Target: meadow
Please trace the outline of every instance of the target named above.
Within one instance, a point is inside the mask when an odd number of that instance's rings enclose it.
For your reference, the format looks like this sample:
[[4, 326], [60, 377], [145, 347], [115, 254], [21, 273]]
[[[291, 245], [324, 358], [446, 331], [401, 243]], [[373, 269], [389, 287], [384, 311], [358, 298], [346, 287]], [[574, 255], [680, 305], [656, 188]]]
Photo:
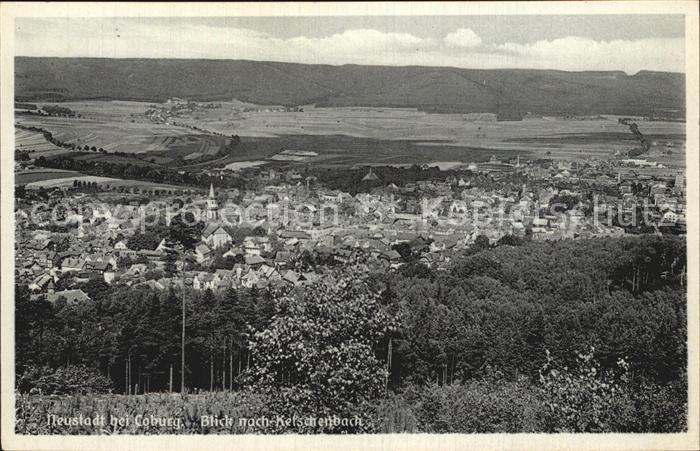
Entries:
[[49, 117], [34, 115], [17, 115], [16, 120], [20, 125], [39, 127], [50, 131], [56, 139], [69, 144], [101, 148], [109, 152], [140, 153], [171, 149], [185, 148], [185, 154], [192, 152], [213, 153], [221, 146], [221, 140], [207, 135], [204, 139], [187, 128], [152, 123], [143, 115], [151, 104], [135, 102], [107, 101], [89, 101], [87, 102], [67, 102], [59, 104], [76, 112], [81, 117]]
[[34, 170], [22, 171], [15, 174], [15, 184], [34, 184], [48, 181], [65, 179], [68, 178], [72, 179], [83, 176], [79, 172], [73, 171], [52, 169], [48, 168], [43, 168], [39, 170]]
[[61, 154], [66, 152], [66, 149], [57, 146], [47, 141], [41, 133], [29, 130], [25, 130], [17, 128], [15, 131], [15, 144], [14, 148], [18, 150], [27, 151], [33, 153], [32, 157], [40, 156], [41, 155], [45, 156]]
[[52, 188], [65, 188], [73, 186], [74, 181], [93, 183], [94, 182], [103, 185], [108, 185], [111, 187], [138, 187], [144, 189], [179, 189], [180, 187], [173, 185], [145, 181], [88, 175], [75, 171], [41, 168], [43, 169], [23, 171], [15, 174], [15, 185], [25, 185], [27, 189]]
[[[618, 123], [618, 116], [600, 116], [591, 118], [527, 117], [522, 121], [498, 122], [493, 114], [434, 114], [407, 108], [316, 108], [308, 105], [301, 111], [284, 112], [274, 108], [259, 107], [253, 111], [243, 111], [241, 102], [222, 102], [217, 108], [204, 108], [182, 112], [171, 121], [180, 125], [150, 122], [143, 113], [154, 105], [140, 102], [84, 101], [61, 103], [80, 115], [80, 119], [19, 115], [16, 120], [23, 125], [45, 128], [61, 141], [82, 146], [101, 147], [108, 152], [145, 153], [157, 164], [197, 168], [222, 167], [235, 162], [269, 159], [287, 149], [318, 152], [317, 156], [299, 163], [328, 165], [426, 163], [438, 161], [477, 162], [495, 155], [499, 157], [530, 156], [536, 158], [583, 160], [591, 158], [614, 158], [638, 147], [639, 143], [625, 124]], [[639, 128], [652, 142], [650, 157], [669, 167], [684, 168], [685, 123], [639, 120]], [[216, 154], [227, 141], [216, 133], [227, 136], [238, 135], [243, 140], [233, 153], [208, 162], [197, 162], [194, 157]]]
[[[113, 394], [82, 396], [60, 396], [20, 395], [16, 396], [16, 433], [34, 435], [43, 434], [90, 435], [135, 434], [163, 434], [250, 433], [255, 432], [245, 425], [239, 425], [238, 418], [254, 417], [258, 412], [254, 409], [261, 404], [253, 395], [232, 392], [226, 393], [221, 392], [196, 395], [186, 395], [162, 393], [153, 393], [142, 395], [119, 395]], [[87, 417], [94, 418], [98, 415], [105, 417], [104, 424], [92, 425], [55, 425], [48, 422], [49, 413], [61, 417]], [[224, 417], [225, 415], [237, 421], [230, 427], [202, 427], [201, 417], [205, 416]], [[170, 423], [150, 421], [150, 417], [164, 419], [171, 419]]]

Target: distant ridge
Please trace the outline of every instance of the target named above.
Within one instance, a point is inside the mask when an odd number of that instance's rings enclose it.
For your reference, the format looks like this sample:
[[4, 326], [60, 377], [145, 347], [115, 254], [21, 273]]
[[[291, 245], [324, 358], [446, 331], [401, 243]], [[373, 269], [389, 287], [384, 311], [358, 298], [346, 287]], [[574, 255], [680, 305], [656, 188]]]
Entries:
[[619, 71], [571, 72], [548, 70], [513, 69], [486, 70], [412, 66], [401, 67], [348, 65], [338, 66], [238, 60], [58, 58], [38, 57], [16, 57], [16, 101], [49, 101], [99, 99], [132, 100], [158, 102], [174, 97], [203, 101], [235, 99], [260, 104], [339, 106], [412, 107], [427, 111], [464, 113], [477, 112], [499, 113], [507, 117], [530, 113], [546, 115], [593, 115], [597, 114], [646, 115], [656, 114], [684, 116], [685, 100], [685, 74], [643, 71], [631, 76]]

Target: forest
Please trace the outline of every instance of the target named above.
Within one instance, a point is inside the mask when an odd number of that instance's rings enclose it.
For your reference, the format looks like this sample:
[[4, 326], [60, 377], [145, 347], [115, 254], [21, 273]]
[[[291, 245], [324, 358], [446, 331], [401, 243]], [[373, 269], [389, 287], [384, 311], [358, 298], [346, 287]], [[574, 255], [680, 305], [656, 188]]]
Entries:
[[[476, 245], [456, 257], [447, 271], [437, 271], [412, 260], [396, 271], [377, 273], [365, 261], [326, 269], [320, 281], [302, 288], [280, 287], [221, 291], [163, 290], [93, 281], [82, 287], [92, 300], [70, 303], [60, 298], [52, 304], [43, 297], [32, 298], [26, 287], [16, 286], [16, 389], [23, 394], [137, 393], [179, 391], [182, 302], [185, 306], [185, 387], [189, 393], [220, 391], [255, 401], [260, 413], [357, 415], [366, 419], [361, 429], [327, 429], [320, 432], [583, 432], [686, 431], [687, 381], [686, 246], [682, 236], [638, 237], [548, 242], [502, 241], [498, 246]], [[262, 432], [317, 432], [303, 427]]]

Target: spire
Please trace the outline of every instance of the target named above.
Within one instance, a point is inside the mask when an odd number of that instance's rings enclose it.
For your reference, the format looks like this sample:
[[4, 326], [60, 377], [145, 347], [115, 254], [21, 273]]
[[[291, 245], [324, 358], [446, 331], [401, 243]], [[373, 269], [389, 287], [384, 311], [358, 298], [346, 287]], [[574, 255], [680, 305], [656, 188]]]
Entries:
[[369, 172], [363, 177], [362, 181], [376, 181], [380, 180], [378, 176], [377, 175], [373, 173], [372, 168], [371, 166], [369, 169]]
[[216, 198], [214, 192], [213, 184], [210, 184], [210, 188], [209, 195], [207, 201], [207, 219], [214, 220], [218, 219], [218, 208]]

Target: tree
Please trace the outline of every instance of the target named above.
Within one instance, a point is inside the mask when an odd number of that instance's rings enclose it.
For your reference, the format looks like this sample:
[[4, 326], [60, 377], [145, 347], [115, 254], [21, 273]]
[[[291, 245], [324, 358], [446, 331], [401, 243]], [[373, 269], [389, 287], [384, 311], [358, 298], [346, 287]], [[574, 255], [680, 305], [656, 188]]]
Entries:
[[510, 234], [502, 236], [497, 242], [497, 245], [519, 246], [523, 243], [522, 239], [516, 236]]
[[[380, 395], [385, 387], [387, 374], [386, 363], [377, 358], [375, 352], [385, 341], [388, 333], [395, 327], [395, 321], [382, 306], [378, 294], [371, 291], [366, 283], [367, 272], [359, 268], [353, 268], [344, 274], [338, 273], [302, 290], [275, 297], [277, 312], [267, 328], [254, 334], [250, 350], [254, 364], [247, 378], [253, 389], [269, 395], [273, 410], [283, 415], [313, 416], [318, 418], [335, 415], [342, 418], [365, 417], [367, 404]], [[288, 430], [325, 432], [362, 431], [363, 426], [333, 425], [320, 426], [292, 424]], [[369, 421], [364, 421], [364, 427], [368, 427]]]
[[95, 369], [84, 365], [74, 365], [67, 367], [60, 367], [54, 370], [46, 366], [42, 367], [32, 366], [20, 375], [17, 382], [18, 389], [22, 392], [28, 392], [32, 390], [38, 390], [43, 394], [49, 395], [54, 394], [69, 394], [73, 395], [78, 394], [110, 393], [113, 387], [111, 381]]
[[180, 256], [180, 252], [173, 246], [167, 246], [165, 250], [165, 254], [164, 259], [165, 264], [163, 268], [165, 274], [169, 276], [173, 276], [177, 271], [177, 266], [176, 264]]
[[34, 300], [30, 299], [30, 293], [26, 285], [15, 285], [15, 325], [16, 371], [20, 372], [26, 363], [45, 363], [45, 343], [49, 330], [55, 327], [53, 307], [43, 296]]
[[179, 214], [172, 218], [169, 230], [171, 240], [178, 242], [187, 249], [193, 249], [195, 244], [200, 240], [202, 231], [204, 227], [204, 223], [195, 220], [193, 213], [189, 212], [185, 212], [183, 218], [183, 214]]
[[547, 414], [548, 429], [558, 432], [630, 432], [626, 426], [633, 424], [632, 418], [635, 414], [629, 385], [628, 364], [621, 358], [617, 363], [617, 371], [603, 370], [598, 362], [593, 357], [593, 348], [588, 353], [579, 353], [577, 362], [573, 370], [566, 367], [559, 369], [553, 368], [553, 360], [547, 352], [547, 362], [540, 372], [540, 382], [550, 410]]
[[392, 246], [393, 250], [397, 251], [405, 262], [412, 262], [416, 259], [412, 247], [407, 242], [402, 242]]
[[128, 248], [134, 250], [154, 250], [158, 246], [162, 239], [162, 235], [149, 231], [144, 232], [146, 233], [140, 233], [132, 235], [128, 240], [127, 245]]
[[101, 278], [94, 278], [85, 283], [82, 288], [85, 293], [92, 299], [99, 299], [103, 298], [106, 293], [109, 289], [109, 285]]
[[486, 249], [490, 247], [490, 242], [487, 236], [483, 235], [480, 235], [476, 237], [476, 238], [473, 246], [475, 250], [479, 250]]

